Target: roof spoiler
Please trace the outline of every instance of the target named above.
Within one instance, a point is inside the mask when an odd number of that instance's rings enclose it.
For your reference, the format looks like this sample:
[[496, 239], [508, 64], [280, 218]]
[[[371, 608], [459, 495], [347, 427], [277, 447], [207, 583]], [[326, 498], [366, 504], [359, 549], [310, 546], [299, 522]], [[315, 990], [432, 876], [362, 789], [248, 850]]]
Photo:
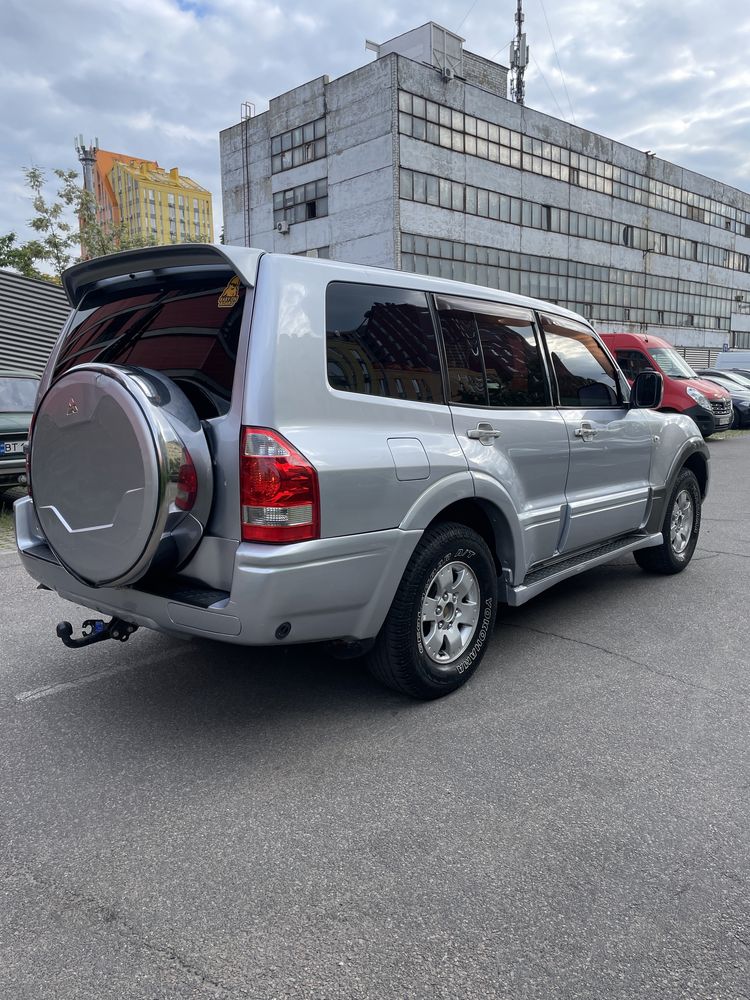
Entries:
[[99, 282], [133, 273], [179, 267], [199, 267], [208, 265], [225, 264], [232, 268], [247, 285], [254, 286], [256, 282], [258, 263], [264, 251], [252, 248], [207, 244], [179, 244], [151, 247], [121, 252], [84, 261], [69, 268], [62, 274], [62, 283], [71, 306], [76, 309], [86, 293]]

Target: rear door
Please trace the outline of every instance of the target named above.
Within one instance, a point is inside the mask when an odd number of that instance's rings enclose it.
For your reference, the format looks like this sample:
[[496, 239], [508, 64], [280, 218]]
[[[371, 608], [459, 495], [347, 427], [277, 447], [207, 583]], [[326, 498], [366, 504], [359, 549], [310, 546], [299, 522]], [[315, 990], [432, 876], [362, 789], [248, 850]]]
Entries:
[[649, 410], [629, 410], [615, 366], [587, 326], [565, 318], [545, 314], [541, 316], [546, 345], [559, 397], [559, 411], [565, 423], [570, 444], [570, 464], [565, 492], [568, 505], [568, 515], [560, 545], [560, 552], [570, 552], [636, 531], [645, 520], [650, 494], [650, 470], [653, 444]]
[[534, 315], [529, 310], [471, 298], [438, 295], [435, 299], [445, 348], [449, 381], [449, 399], [455, 432], [475, 480], [477, 494], [513, 507], [522, 529], [523, 565], [515, 568], [521, 578], [530, 565], [554, 556], [560, 535], [565, 504], [565, 488], [569, 459], [569, 444], [564, 418], [554, 407]]

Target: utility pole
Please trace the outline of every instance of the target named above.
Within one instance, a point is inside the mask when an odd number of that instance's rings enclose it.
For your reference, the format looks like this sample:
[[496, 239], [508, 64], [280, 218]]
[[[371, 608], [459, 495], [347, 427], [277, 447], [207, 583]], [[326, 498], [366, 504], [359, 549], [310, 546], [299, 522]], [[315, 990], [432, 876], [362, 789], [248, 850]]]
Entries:
[[510, 66], [512, 74], [511, 91], [512, 99], [520, 105], [524, 105], [525, 99], [524, 72], [529, 60], [529, 51], [526, 40], [526, 35], [522, 29], [524, 18], [522, 7], [522, 0], [517, 0], [517, 8], [515, 16], [516, 28], [516, 35], [510, 47]]

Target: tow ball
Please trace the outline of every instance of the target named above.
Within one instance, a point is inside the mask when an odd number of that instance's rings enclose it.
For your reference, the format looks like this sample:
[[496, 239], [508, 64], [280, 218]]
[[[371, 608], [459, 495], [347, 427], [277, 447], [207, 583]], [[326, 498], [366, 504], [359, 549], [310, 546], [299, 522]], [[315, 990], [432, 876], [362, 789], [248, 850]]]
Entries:
[[73, 629], [71, 623], [64, 621], [59, 623], [56, 628], [56, 633], [66, 647], [73, 648], [78, 648], [109, 639], [113, 639], [124, 642], [138, 629], [138, 625], [115, 617], [108, 621], [88, 619], [82, 623], [82, 637], [77, 639], [72, 638]]

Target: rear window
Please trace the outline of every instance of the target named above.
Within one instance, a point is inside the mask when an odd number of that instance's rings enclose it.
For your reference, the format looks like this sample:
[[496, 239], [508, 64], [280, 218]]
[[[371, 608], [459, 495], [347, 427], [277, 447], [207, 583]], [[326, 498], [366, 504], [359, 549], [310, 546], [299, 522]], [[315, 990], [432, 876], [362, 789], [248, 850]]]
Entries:
[[0, 376], [0, 412], [31, 412], [34, 407], [35, 398], [39, 383], [37, 378], [4, 377]]
[[86, 295], [78, 309], [57, 361], [54, 376], [55, 380], [73, 366], [89, 362], [109, 363], [155, 369], [169, 376], [182, 388], [202, 418], [220, 415], [229, 410], [246, 289], [231, 271], [224, 269], [207, 269], [163, 278], [137, 278], [129, 282], [94, 290]]

